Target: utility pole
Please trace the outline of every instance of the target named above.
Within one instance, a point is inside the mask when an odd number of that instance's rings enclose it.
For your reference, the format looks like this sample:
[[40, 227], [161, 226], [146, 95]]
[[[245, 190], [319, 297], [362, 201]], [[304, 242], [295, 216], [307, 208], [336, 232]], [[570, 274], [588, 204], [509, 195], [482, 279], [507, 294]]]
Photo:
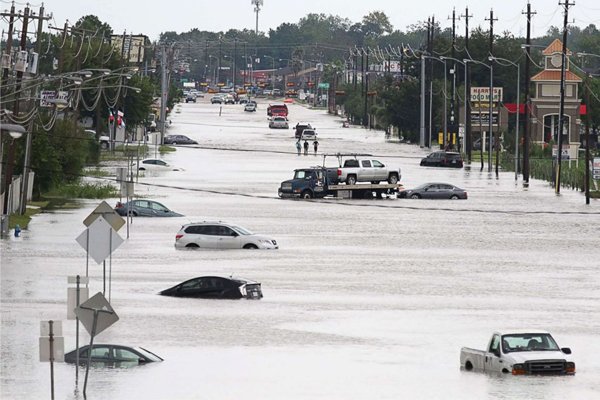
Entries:
[[[489, 60], [490, 75], [489, 92], [489, 122], [488, 126], [489, 128], [488, 151], [488, 172], [491, 172], [492, 168], [492, 157], [493, 145], [495, 140], [493, 132], [493, 61]], [[489, 17], [490, 25], [489, 50], [490, 57], [493, 56], [493, 23], [498, 19], [494, 19], [493, 12], [493, 8], [490, 12], [490, 19]], [[499, 130], [499, 114], [498, 116], [498, 132]], [[496, 166], [498, 165], [498, 160], [496, 160]], [[498, 169], [496, 168], [496, 174], [498, 174]]]
[[[452, 144], [452, 135], [457, 133], [457, 130], [455, 128], [455, 117], [457, 114], [455, 109], [456, 107], [456, 63], [457, 62], [453, 61], [452, 70], [452, 92], [450, 108], [450, 132], [451, 136], [450, 140], [450, 144]], [[452, 16], [452, 42], [451, 57], [455, 60], [456, 34], [456, 19], [455, 10], [453, 7]]]
[[[7, 83], [11, 65], [10, 61], [12, 57], [11, 52], [12, 50], [13, 32], [15, 12], [15, 6], [13, 1], [10, 11], [9, 15], [9, 26], [7, 36], [6, 46], [5, 53], [9, 61], [3, 71], [1, 83], [1, 87], [5, 88]], [[1, 16], [3, 17], [8, 16], [2, 12]]]
[[526, 54], [525, 65], [525, 88], [524, 124], [523, 153], [523, 165], [522, 169], [523, 177], [523, 183], [524, 187], [529, 187], [530, 161], [530, 121], [531, 104], [530, 91], [530, 74], [531, 30], [531, 16], [536, 13], [531, 11], [531, 5], [528, 1], [526, 14], [527, 16], [527, 29], [526, 46], [525, 50]]
[[[430, 78], [428, 78], [427, 72], [427, 68], [431, 62], [427, 57], [423, 57], [422, 61], [423, 61], [425, 65], [422, 69], [424, 80], [425, 89], [423, 89], [425, 105], [424, 110], [424, 115], [429, 115], [430, 109], [431, 91], [426, 89], [430, 87], [429, 84]], [[432, 26], [431, 17], [428, 17], [427, 26], [427, 35], [426, 54], [431, 56], [432, 44]], [[430, 118], [426, 118], [424, 126], [425, 128], [424, 137], [425, 147], [430, 147], [431, 127]]]
[[[8, 150], [8, 157], [6, 170], [4, 200], [4, 208], [2, 214], [8, 215], [10, 210], [9, 203], [9, 195], [15, 160], [16, 144], [15, 140], [12, 139]], [[23, 71], [17, 71], [15, 90], [15, 97], [13, 105], [13, 115], [16, 119], [19, 115], [19, 106], [22, 77], [23, 77]], [[24, 10], [20, 46], [20, 50], [25, 51], [27, 42], [28, 26], [30, 10], [28, 5]]]
[[[365, 62], [364, 58], [365, 56], [364, 49], [361, 49], [361, 94], [366, 97], [365, 84]], [[363, 125], [365, 125], [365, 121], [364, 120], [365, 116], [364, 113], [361, 119]], [[315, 91], [315, 97], [316, 95], [316, 89]]]
[[[30, 163], [33, 132], [33, 123], [32, 121], [25, 139], [26, 143], [23, 166], [21, 195], [20, 208], [19, 212], [22, 216], [26, 211], [27, 193], [29, 182]], [[45, 20], [49, 20], [52, 16], [44, 17], [44, 7], [42, 3], [37, 17], [33, 16], [30, 18], [37, 18], [38, 20], [36, 49], [38, 54], [38, 63], [42, 50], [42, 38], [43, 24]], [[39, 96], [40, 87], [38, 84], [36, 91], [36, 95], [34, 101], [34, 108]]]
[[235, 93], [236, 84], [236, 80], [237, 74], [236, 75], [237, 65], [237, 38], [235, 38], [234, 41], [234, 49], [233, 66], [233, 70], [232, 75], [233, 87]]
[[[165, 44], [161, 44], [161, 96], [160, 119], [161, 123], [159, 143], [156, 143], [157, 146], [163, 144], [164, 138], [166, 131], [166, 105], [168, 97], [167, 72], [167, 59], [166, 48]], [[116, 124], [116, 118], [113, 123]]]
[[222, 41], [220, 37], [219, 40], [219, 48], [218, 65], [216, 81], [217, 79], [217, 86], [220, 82], [221, 62], [222, 54]]
[[[568, 0], [566, 0], [563, 2], [559, 2], [559, 5], [563, 5], [565, 10], [564, 15], [563, 33], [562, 54], [561, 70], [560, 89], [560, 104], [559, 111], [557, 141], [558, 139], [558, 148], [555, 185], [555, 193], [560, 194], [561, 169], [562, 155], [562, 151], [564, 116], [565, 88], [566, 63], [567, 59], [566, 55], [567, 49], [567, 38], [568, 10], [571, 5], [575, 5]], [[566, 129], [568, 134], [570, 129]]]
[[585, 165], [585, 185], [584, 185], [586, 201], [586, 205], [590, 205], [590, 141], [591, 109], [589, 79], [589, 74], [586, 73], [584, 83], [585, 96], [586, 112], [586, 125], [585, 138], [586, 142]]
[[364, 73], [365, 83], [365, 87], [364, 106], [363, 119], [364, 125], [365, 127], [369, 126], [368, 103], [369, 80], [369, 54], [367, 50], [366, 56], [365, 75]]
[[[465, 126], [465, 140], [468, 163], [470, 164], [472, 159], [472, 141], [471, 118], [471, 103], [470, 98], [465, 98], [465, 108], [466, 106], [465, 115], [466, 117], [464, 122]], [[465, 49], [466, 53], [464, 57], [468, 57], [469, 43], [469, 19], [474, 15], [470, 15], [468, 7], [467, 7], [464, 15], [461, 16], [465, 18]], [[470, 72], [469, 63], [465, 61], [465, 95], [470, 96], [471, 91]]]

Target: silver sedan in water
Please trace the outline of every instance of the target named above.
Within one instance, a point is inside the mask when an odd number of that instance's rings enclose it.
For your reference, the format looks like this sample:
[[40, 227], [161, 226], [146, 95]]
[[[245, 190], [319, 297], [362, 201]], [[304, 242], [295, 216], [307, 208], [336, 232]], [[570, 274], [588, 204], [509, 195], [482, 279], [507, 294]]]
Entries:
[[402, 190], [399, 194], [399, 198], [422, 199], [467, 199], [468, 197], [466, 191], [453, 185], [445, 183], [425, 183], [413, 189]]

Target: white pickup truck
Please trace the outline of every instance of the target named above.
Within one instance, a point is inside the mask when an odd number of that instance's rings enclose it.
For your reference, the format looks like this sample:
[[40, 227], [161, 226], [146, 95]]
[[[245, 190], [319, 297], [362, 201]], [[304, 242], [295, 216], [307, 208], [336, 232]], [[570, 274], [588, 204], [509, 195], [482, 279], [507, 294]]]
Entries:
[[461, 349], [460, 358], [461, 368], [468, 371], [474, 370], [487, 372], [508, 373], [515, 375], [574, 375], [576, 370], [575, 363], [570, 355], [572, 351], [568, 348], [560, 348], [550, 334], [544, 331], [528, 331], [520, 333], [503, 333], [495, 332], [492, 336], [486, 350], [477, 350], [465, 347]]
[[384, 164], [376, 159], [368, 158], [360, 158], [350, 158], [345, 160], [338, 170], [338, 177], [340, 182], [344, 182], [349, 185], [353, 185], [359, 182], [370, 182], [374, 184], [377, 184], [382, 181], [386, 181], [391, 184], [397, 184], [401, 178], [401, 171], [399, 168], [395, 169], [389, 168]]

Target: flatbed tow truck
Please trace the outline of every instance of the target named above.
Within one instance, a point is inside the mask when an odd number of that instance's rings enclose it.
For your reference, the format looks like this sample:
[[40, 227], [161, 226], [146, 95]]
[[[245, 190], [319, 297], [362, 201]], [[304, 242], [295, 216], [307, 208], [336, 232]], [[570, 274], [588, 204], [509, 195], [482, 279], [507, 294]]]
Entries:
[[281, 183], [278, 193], [279, 197], [284, 198], [301, 198], [306, 199], [330, 197], [345, 199], [351, 198], [356, 199], [391, 198], [395, 196], [399, 191], [403, 189], [402, 185], [398, 183], [385, 183], [344, 184], [339, 181], [339, 177], [341, 173], [340, 168], [331, 168], [325, 167], [325, 160], [327, 156], [333, 156], [337, 157], [341, 165], [341, 157], [350, 157], [369, 156], [361, 154], [324, 154], [323, 166], [316, 166], [305, 168], [295, 169], [293, 179], [287, 180]]

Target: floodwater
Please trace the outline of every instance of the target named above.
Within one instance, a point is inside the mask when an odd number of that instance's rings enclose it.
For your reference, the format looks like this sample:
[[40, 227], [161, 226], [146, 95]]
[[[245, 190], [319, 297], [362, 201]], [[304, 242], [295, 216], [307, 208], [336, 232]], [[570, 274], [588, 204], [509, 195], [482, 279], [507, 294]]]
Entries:
[[[118, 343], [145, 347], [165, 358], [164, 362], [130, 368], [92, 368], [87, 389], [87, 399], [337, 399], [600, 399], [600, 296], [599, 201], [586, 206], [583, 195], [564, 188], [558, 197], [546, 183], [534, 180], [527, 190], [508, 171], [497, 178], [475, 164], [472, 169], [449, 170], [419, 167], [419, 160], [427, 152], [413, 145], [386, 142], [383, 132], [341, 127], [341, 119], [295, 105], [290, 106], [290, 122], [309, 121], [318, 129], [321, 152], [355, 152], [375, 154], [382, 162], [402, 167], [402, 182], [407, 188], [429, 181], [449, 182], [468, 190], [468, 201], [382, 200], [335, 200], [299, 201], [277, 199], [278, 183], [291, 177], [295, 168], [323, 163], [323, 157], [312, 155], [297, 157], [292, 130], [268, 130], [264, 101], [255, 113], [244, 112], [242, 106], [211, 106], [207, 99], [196, 104], [183, 104], [173, 116], [169, 133], [185, 134], [199, 142], [199, 148], [180, 148], [163, 159], [186, 170], [150, 173], [140, 179], [135, 193], [161, 202], [186, 217], [167, 219], [134, 218], [129, 239], [113, 254], [106, 294], [121, 320], [98, 336], [95, 343]], [[1, 240], [1, 399], [50, 399], [50, 367], [38, 357], [39, 323], [43, 320], [62, 320], [66, 352], [75, 348], [75, 322], [66, 319], [67, 276], [86, 273], [85, 253], [74, 240], [84, 230], [83, 220], [100, 201], [83, 201], [80, 208], [37, 215], [21, 237]], [[572, 347], [578, 375], [570, 377], [512, 377], [460, 371], [459, 354], [462, 346], [484, 348], [493, 330], [542, 329], [550, 331], [562, 347]], [[205, 219], [227, 220], [276, 238], [281, 245], [278, 251], [175, 251], [174, 237], [182, 224]], [[157, 292], [189, 278], [210, 274], [245, 277], [262, 282], [264, 297], [261, 301], [180, 299], [157, 296]], [[84, 368], [80, 371], [77, 391], [74, 366], [58, 362], [54, 367], [56, 399], [82, 399]], [[103, 268], [90, 261], [90, 294], [103, 290]], [[81, 343], [90, 341], [82, 327]]]

